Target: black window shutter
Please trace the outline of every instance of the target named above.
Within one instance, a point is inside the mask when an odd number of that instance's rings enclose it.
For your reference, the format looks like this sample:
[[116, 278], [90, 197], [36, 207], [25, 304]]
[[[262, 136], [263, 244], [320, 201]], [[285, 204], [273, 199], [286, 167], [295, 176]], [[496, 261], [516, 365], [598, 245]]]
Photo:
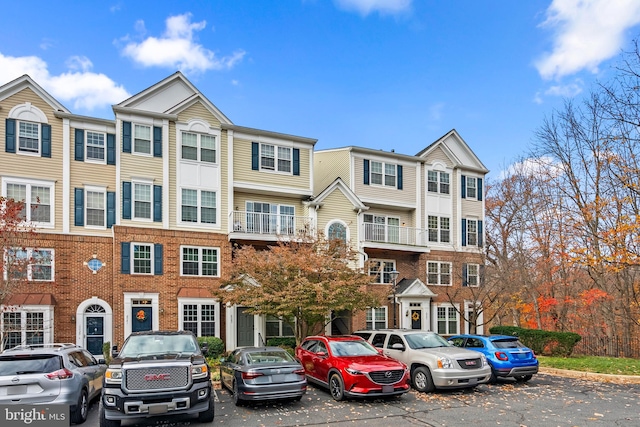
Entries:
[[115, 142], [115, 134], [107, 134], [107, 164], [110, 165], [115, 165], [116, 163]]
[[369, 173], [370, 175], [369, 168], [369, 160], [365, 159], [364, 158], [363, 167], [363, 184], [365, 185], [369, 185]]
[[122, 151], [126, 153], [131, 153], [132, 131], [132, 126], [131, 122], [123, 121], [122, 124], [123, 129], [122, 130]]
[[128, 242], [121, 242], [121, 273], [124, 274], [130, 274], [130, 243]]
[[252, 142], [252, 170], [259, 170], [259, 144], [255, 142]]
[[154, 244], [154, 275], [162, 275], [163, 273], [163, 245], [161, 244]]
[[107, 192], [107, 228], [112, 228], [116, 221], [115, 213], [116, 207], [116, 196], [115, 192]]
[[162, 222], [162, 186], [154, 185], [153, 188], [154, 197], [153, 198], [153, 218], [154, 222]]
[[84, 188], [74, 188], [74, 226], [84, 226]]
[[84, 130], [80, 129], [75, 129], [75, 141], [74, 146], [75, 148], [74, 152], [75, 154], [74, 159], [77, 161], [84, 161], [84, 147], [85, 149], [84, 142]]
[[5, 151], [9, 153], [16, 153], [16, 121], [13, 119], [6, 119], [5, 124], [6, 124], [5, 131]]
[[485, 265], [480, 265], [479, 268], [479, 276], [480, 274], [479, 283], [480, 285], [484, 285], [485, 281]]
[[295, 148], [293, 150], [293, 175], [299, 176], [300, 174], [300, 154], [299, 149]]
[[466, 219], [462, 219], [462, 240], [461, 244], [462, 246], [466, 246], [467, 244], [467, 237], [466, 232], [467, 234], [466, 225]]
[[403, 167], [400, 165], [398, 165], [397, 168], [397, 189], [402, 190], [403, 188]]
[[163, 128], [154, 126], [153, 129], [153, 153], [154, 157], [162, 157], [162, 129]]
[[477, 228], [478, 236], [477, 243], [478, 241], [478, 246], [481, 247], [483, 246], [483, 221], [479, 220], [477, 222]]
[[41, 157], [51, 158], [51, 126], [48, 124], [41, 124], [42, 144]]
[[464, 287], [468, 286], [468, 264], [464, 263], [463, 262], [462, 269], [462, 286]]
[[483, 184], [482, 186], [483, 181], [482, 178], [477, 178], [477, 199], [478, 201], [482, 201], [483, 197]]
[[461, 178], [461, 198], [466, 198], [466, 176], [462, 175]]
[[126, 181], [122, 183], [122, 196], [123, 204], [122, 219], [131, 219], [131, 195], [132, 197], [131, 190], [131, 182], [126, 182]]

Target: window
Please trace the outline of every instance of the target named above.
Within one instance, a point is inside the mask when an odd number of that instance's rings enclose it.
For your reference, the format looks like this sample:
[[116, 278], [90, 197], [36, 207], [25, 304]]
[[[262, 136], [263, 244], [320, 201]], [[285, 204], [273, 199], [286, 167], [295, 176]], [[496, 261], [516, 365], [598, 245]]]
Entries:
[[260, 170], [269, 170], [287, 173], [291, 173], [292, 169], [292, 149], [288, 147], [280, 147], [268, 144], [260, 144]]
[[37, 123], [19, 121], [18, 130], [18, 151], [24, 153], [29, 153], [38, 154], [40, 151], [40, 125]]
[[472, 177], [466, 177], [466, 197], [468, 198], [477, 199], [477, 182], [476, 178]]
[[478, 245], [478, 220], [472, 220], [466, 219], [466, 225], [467, 229], [466, 230], [467, 244], [473, 246]]
[[88, 131], [86, 133], [86, 159], [91, 161], [105, 162], [105, 139], [106, 137], [104, 133], [100, 133]]
[[215, 321], [216, 317], [216, 305], [208, 303], [188, 303], [182, 304], [182, 329], [186, 331], [190, 331], [199, 337], [205, 337], [216, 336], [216, 325]]
[[465, 268], [463, 271], [463, 286], [477, 287], [480, 283], [480, 266], [477, 264], [465, 264]]
[[428, 218], [429, 238], [429, 242], [450, 243], [450, 219], [446, 217], [431, 216], [431, 214]]
[[272, 234], [291, 235], [296, 234], [295, 223], [295, 206], [281, 205], [257, 202], [246, 202], [247, 217], [246, 221], [248, 233]]
[[396, 188], [396, 164], [388, 164], [380, 162], [372, 161], [371, 163], [370, 182], [375, 185], [382, 185]]
[[29, 183], [24, 180], [19, 182], [5, 182], [4, 191], [8, 199], [12, 199], [24, 202], [24, 207], [20, 214], [25, 221], [29, 221], [43, 225], [53, 225], [53, 220], [51, 211], [53, 204], [53, 184], [45, 183]]
[[213, 191], [209, 191], [190, 189], [182, 189], [182, 205], [181, 209], [183, 222], [188, 222], [208, 224], [217, 224], [217, 193]]
[[134, 183], [134, 190], [133, 194], [134, 202], [134, 219], [151, 219], [152, 203], [152, 184]]
[[400, 224], [400, 218], [396, 217], [388, 217], [369, 214], [365, 214], [363, 218], [365, 239], [368, 241], [399, 243], [400, 239], [400, 232], [399, 228]]
[[346, 243], [347, 239], [347, 229], [345, 225], [340, 222], [332, 222], [328, 228], [327, 237], [330, 241], [336, 239]]
[[433, 285], [451, 285], [451, 263], [447, 262], [441, 262], [429, 261], [427, 264], [427, 280], [428, 284]]
[[454, 306], [438, 306], [436, 311], [437, 315], [436, 324], [437, 322], [437, 333], [443, 335], [452, 335], [458, 333], [458, 314]]
[[215, 163], [217, 154], [216, 149], [216, 137], [212, 135], [207, 135], [188, 132], [182, 132], [182, 159], [189, 160], [200, 161], [210, 163]]
[[366, 329], [385, 329], [387, 326], [387, 307], [377, 307], [375, 308], [371, 308], [366, 310]]
[[40, 281], [54, 281], [54, 249], [17, 248], [5, 250], [5, 266], [4, 277], [17, 280]]
[[294, 337], [294, 332], [291, 326], [294, 322], [292, 321], [287, 322], [280, 318], [270, 315], [266, 315], [266, 338], [279, 337]]
[[446, 194], [450, 194], [450, 177], [449, 173], [445, 172], [433, 171], [428, 171], [428, 191], [437, 193]]
[[151, 154], [151, 127], [149, 126], [134, 124], [134, 140], [133, 149], [134, 153], [147, 154]]
[[133, 243], [132, 245], [133, 257], [132, 255], [133, 269], [133, 274], [152, 274], [153, 246], [149, 244], [139, 244]]
[[103, 191], [96, 191], [86, 190], [86, 226], [105, 227], [106, 209], [105, 210], [106, 200], [106, 193]]
[[395, 270], [395, 261], [389, 260], [379, 260], [371, 259], [369, 266], [369, 274], [372, 280], [370, 281], [373, 283], [380, 283], [384, 284], [392, 283], [390, 272]]
[[185, 276], [198, 276], [217, 277], [219, 269], [219, 248], [201, 248], [197, 247], [183, 246], [181, 249], [182, 256], [181, 269], [181, 274]]
[[33, 307], [25, 310], [18, 311], [4, 307], [0, 311], [4, 311], [1, 318], [2, 341], [5, 349], [14, 347], [18, 345], [27, 345], [42, 344], [51, 342], [51, 333], [47, 324], [49, 319], [50, 309], [46, 308], [34, 309]]

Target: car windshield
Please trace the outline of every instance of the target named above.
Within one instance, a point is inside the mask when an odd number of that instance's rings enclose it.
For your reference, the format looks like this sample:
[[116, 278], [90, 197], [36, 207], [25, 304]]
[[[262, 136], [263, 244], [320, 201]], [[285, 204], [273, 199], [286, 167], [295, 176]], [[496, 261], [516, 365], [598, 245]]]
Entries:
[[496, 348], [506, 349], [507, 348], [526, 348], [519, 340], [515, 339], [498, 339], [496, 340], [492, 340], [493, 343]]
[[39, 373], [49, 373], [61, 369], [61, 362], [60, 357], [53, 355], [36, 355], [32, 356], [6, 356], [0, 357], [0, 376]]
[[294, 359], [285, 351], [254, 351], [246, 354], [247, 364], [253, 364], [276, 363], [294, 362]]
[[192, 336], [190, 335], [134, 335], [129, 338], [122, 348], [119, 355], [121, 357], [130, 357], [132, 358], [155, 354], [175, 354], [178, 356], [184, 354], [193, 354], [197, 352], [198, 348]]
[[434, 333], [414, 333], [405, 335], [405, 338], [410, 348], [415, 349], [433, 348], [442, 347], [448, 347], [452, 346], [449, 342], [439, 335]]
[[365, 341], [357, 340], [350, 341], [331, 341], [329, 344], [332, 352], [334, 356], [342, 357], [347, 356], [370, 356], [379, 354], [377, 350]]

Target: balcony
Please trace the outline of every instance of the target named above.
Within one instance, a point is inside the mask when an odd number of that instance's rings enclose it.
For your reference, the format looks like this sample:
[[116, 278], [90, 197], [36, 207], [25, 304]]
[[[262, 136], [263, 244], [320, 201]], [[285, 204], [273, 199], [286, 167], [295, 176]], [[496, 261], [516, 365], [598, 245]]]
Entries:
[[393, 249], [406, 250], [401, 246], [408, 247], [406, 249], [421, 252], [429, 252], [429, 230], [410, 227], [370, 223], [363, 223], [361, 231], [361, 238], [365, 246], [386, 249]]
[[315, 227], [312, 218], [292, 215], [248, 212], [244, 211], [232, 211], [230, 221], [230, 238], [236, 239], [253, 240], [261, 240], [276, 241], [280, 239], [284, 239], [289, 240], [295, 238], [315, 237]]

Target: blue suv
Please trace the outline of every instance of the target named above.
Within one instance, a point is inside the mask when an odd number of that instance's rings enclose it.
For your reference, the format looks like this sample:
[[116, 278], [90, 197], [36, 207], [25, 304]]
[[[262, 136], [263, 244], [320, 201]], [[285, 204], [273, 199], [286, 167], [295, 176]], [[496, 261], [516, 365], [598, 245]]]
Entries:
[[498, 377], [512, 377], [519, 381], [525, 382], [531, 379], [533, 375], [538, 373], [539, 363], [533, 351], [521, 343], [517, 337], [502, 335], [492, 335], [488, 336], [480, 335], [470, 335], [458, 335], [450, 337], [448, 341], [458, 347], [462, 347], [471, 350], [479, 351], [485, 355], [491, 367], [492, 373], [490, 382], [495, 383]]

